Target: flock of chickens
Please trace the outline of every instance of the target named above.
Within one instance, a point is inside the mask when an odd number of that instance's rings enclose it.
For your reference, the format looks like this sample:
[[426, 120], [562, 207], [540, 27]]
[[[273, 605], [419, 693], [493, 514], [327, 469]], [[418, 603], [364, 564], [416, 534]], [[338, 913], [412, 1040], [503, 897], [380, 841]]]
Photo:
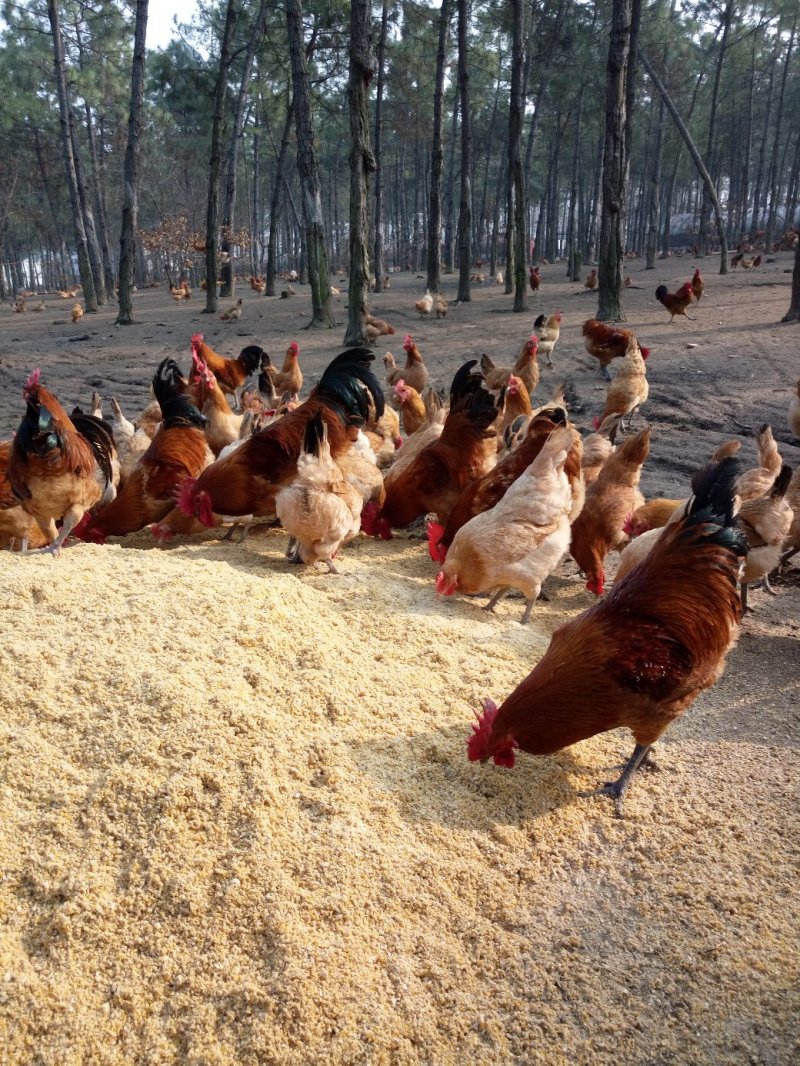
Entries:
[[[25, 413], [13, 439], [0, 444], [0, 546], [57, 552], [69, 536], [99, 543], [149, 527], [159, 540], [228, 525], [245, 533], [255, 519], [278, 520], [289, 535], [288, 558], [335, 572], [338, 552], [360, 532], [387, 540], [395, 529], [426, 523], [430, 557], [440, 566], [434, 585], [441, 596], [489, 594], [486, 611], [513, 589], [524, 597], [523, 623], [528, 621], [545, 582], [569, 551], [594, 595], [604, 595], [608, 555], [621, 552], [613, 588], [591, 608], [555, 632], [545, 657], [499, 708], [486, 698], [468, 744], [469, 758], [513, 766], [515, 748], [542, 755], [622, 724], [633, 730], [637, 745], [619, 780], [600, 789], [619, 804], [635, 770], [647, 763], [651, 746], [675, 718], [720, 675], [753, 582], [762, 581], [800, 548], [800, 473], [783, 464], [769, 425], [757, 432], [759, 466], [742, 472], [736, 457], [740, 441], [724, 441], [695, 478], [685, 500], [644, 500], [637, 486], [650, 448], [650, 429], [625, 435], [648, 393], [647, 355], [633, 333], [589, 318], [583, 325], [584, 346], [609, 381], [604, 408], [586, 437], [571, 423], [562, 388], [543, 406], [533, 407], [542, 355], [550, 367], [563, 316], [540, 316], [512, 366], [498, 366], [486, 355], [457, 369], [446, 401], [430, 386], [423, 356], [410, 334], [404, 339], [405, 366], [385, 357], [386, 386], [376, 377], [370, 348], [352, 348], [335, 357], [304, 402], [298, 344], [290, 343], [280, 370], [260, 346], [246, 346], [237, 358], [225, 359], [195, 334], [188, 374], [170, 357], [157, 366], [152, 382], [154, 399], [132, 424], [112, 399], [112, 422], [104, 421], [97, 396], [89, 414], [65, 411], [34, 370], [24, 387]], [[700, 271], [674, 295], [661, 286], [655, 295], [673, 316], [703, 295]], [[789, 412], [793, 432], [800, 437], [800, 382]]]

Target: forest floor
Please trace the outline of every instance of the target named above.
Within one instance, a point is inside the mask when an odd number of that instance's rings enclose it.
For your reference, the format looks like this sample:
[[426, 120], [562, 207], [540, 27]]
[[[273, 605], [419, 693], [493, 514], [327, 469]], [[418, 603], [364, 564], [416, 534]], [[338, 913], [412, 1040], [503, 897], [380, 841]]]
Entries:
[[[800, 717], [800, 556], [773, 580], [775, 598], [757, 590], [721, 682], [704, 694], [659, 745], [661, 771], [634, 782], [621, 822], [605, 800], [579, 798], [628, 752], [628, 733], [603, 735], [552, 758], [521, 757], [514, 771], [470, 765], [463, 750], [472, 711], [482, 696], [505, 697], [542, 655], [554, 627], [592, 603], [569, 559], [551, 580], [551, 604], [537, 604], [530, 627], [518, 626], [523, 602], [509, 597], [488, 617], [471, 600], [436, 601], [425, 542], [404, 534], [386, 543], [359, 538], [344, 551], [338, 577], [287, 566], [284, 534], [270, 529], [238, 546], [209, 535], [156, 546], [147, 532], [106, 546], [80, 545], [55, 558], [1, 553], [3, 640], [0, 655], [0, 1063], [278, 1062], [790, 1063], [800, 1059], [798, 824]], [[756, 466], [754, 429], [768, 421], [786, 463], [800, 463], [800, 442], [789, 434], [786, 409], [800, 373], [800, 326], [779, 324], [789, 305], [792, 255], [783, 252], [757, 270], [718, 276], [716, 257], [701, 261], [707, 290], [691, 321], [670, 318], [652, 294], [659, 282], [675, 290], [698, 265], [690, 257], [625, 265], [636, 287], [625, 291], [626, 322], [649, 348], [650, 398], [635, 422], [654, 430], [641, 484], [645, 496], [685, 497], [691, 475], [724, 439], [741, 438], [744, 467]], [[34, 367], [66, 406], [115, 395], [131, 419], [145, 406], [152, 369], [168, 354], [188, 368], [190, 335], [199, 330], [222, 355], [259, 342], [278, 363], [294, 338], [309, 388], [341, 347], [348, 296], [335, 297], [339, 328], [309, 332], [310, 293], [300, 285], [291, 299], [257, 297], [240, 285], [245, 312], [235, 325], [202, 313], [201, 292], [177, 308], [164, 290], [138, 292], [133, 327], [115, 326], [116, 305], [72, 324], [69, 301], [46, 295], [41, 314], [0, 307], [0, 440], [13, 433], [24, 410], [21, 388]], [[606, 387], [579, 334], [598, 302], [554, 264], [521, 316], [496, 284], [475, 285], [470, 304], [451, 304], [446, 320], [421, 319], [414, 309], [425, 277], [393, 273], [389, 291], [370, 297], [373, 311], [398, 330], [375, 349], [401, 357], [403, 333], [413, 333], [437, 386], [446, 389], [458, 365], [485, 352], [505, 364], [514, 359], [539, 312], [565, 314], [552, 370], [543, 365], [539, 397], [568, 380], [574, 421], [585, 430], [602, 407]], [[441, 290], [454, 301], [457, 278], [445, 275]]]

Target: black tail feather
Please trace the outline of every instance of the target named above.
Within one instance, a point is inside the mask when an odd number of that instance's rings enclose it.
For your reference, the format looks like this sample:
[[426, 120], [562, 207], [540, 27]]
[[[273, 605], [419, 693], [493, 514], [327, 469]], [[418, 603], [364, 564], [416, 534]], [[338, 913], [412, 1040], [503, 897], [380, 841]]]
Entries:
[[383, 415], [385, 407], [383, 388], [370, 366], [375, 357], [371, 349], [359, 347], [346, 350], [339, 355], [328, 365], [314, 392], [318, 396], [328, 399], [344, 411], [343, 420], [349, 424], [364, 424], [371, 416], [370, 406], [374, 407], [375, 417], [379, 418]]
[[177, 395], [184, 393], [188, 384], [175, 360], [168, 356], [160, 363], [152, 380], [153, 392], [163, 412], [165, 402]]
[[254, 374], [261, 364], [264, 356], [269, 360], [269, 358], [261, 347], [257, 345], [249, 345], [240, 350], [239, 357], [248, 375]]
[[720, 462], [707, 465], [695, 474], [692, 481], [693, 498], [687, 506], [687, 517], [684, 521], [684, 528], [693, 528], [699, 525], [711, 526], [704, 531], [707, 539], [729, 548], [742, 557], [747, 554], [747, 542], [739, 526], [735, 510], [735, 484], [740, 472], [740, 462], [734, 457], [728, 457]]
[[303, 451], [307, 453], [319, 456], [319, 450], [325, 434], [325, 424], [321, 412], [317, 411], [313, 417], [307, 423], [304, 434]]
[[115, 447], [111, 425], [106, 421], [95, 416], [83, 414], [80, 408], [74, 408], [71, 419], [76, 429], [89, 443], [92, 448], [96, 460], [102, 471], [107, 485], [113, 480], [112, 459], [115, 453]]
[[769, 495], [774, 499], [780, 499], [786, 494], [793, 475], [793, 469], [787, 464], [783, 464], [781, 470], [772, 487]]

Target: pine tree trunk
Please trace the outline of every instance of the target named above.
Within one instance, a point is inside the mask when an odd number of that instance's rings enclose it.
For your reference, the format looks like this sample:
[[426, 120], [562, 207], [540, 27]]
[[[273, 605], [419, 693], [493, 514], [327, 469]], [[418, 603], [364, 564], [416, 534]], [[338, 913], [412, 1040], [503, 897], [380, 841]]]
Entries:
[[375, 172], [375, 160], [370, 146], [369, 129], [369, 85], [374, 73], [370, 0], [351, 0], [350, 39], [350, 62], [348, 92], [351, 138], [350, 170], [351, 176], [349, 250], [350, 254], [349, 279], [348, 323], [344, 341], [346, 346], [362, 346], [368, 344], [363, 329], [369, 282], [369, 175]]
[[[528, 275], [527, 270], [527, 201], [522, 159], [522, 128], [524, 109], [524, 86], [525, 6], [523, 0], [512, 0], [513, 32], [511, 87], [509, 113], [508, 164], [514, 197], [513, 228], [514, 239], [508, 243], [513, 250], [514, 285], [514, 312], [521, 313], [527, 310]], [[512, 226], [512, 216], [508, 215], [508, 225]], [[512, 269], [509, 262], [507, 269]]]
[[444, 215], [445, 219], [445, 232], [443, 266], [444, 272], [448, 274], [452, 273], [454, 269], [456, 224], [455, 219], [455, 153], [457, 138], [459, 107], [458, 94], [454, 94], [450, 149], [448, 163], [448, 171], [445, 186]]
[[305, 251], [309, 285], [311, 289], [312, 319], [309, 325], [313, 328], [329, 328], [335, 325], [331, 304], [329, 269], [322, 206], [318, 158], [314, 144], [310, 93], [304, 45], [301, 0], [286, 0], [287, 27], [292, 70], [297, 138], [297, 162], [302, 191], [303, 216], [306, 234]]
[[107, 300], [101, 252], [94, 215], [84, 169], [74, 110], [70, 104], [70, 129], [79, 199], [84, 222], [89, 256], [93, 278], [96, 298], [98, 306], [103, 306]]
[[[383, 180], [382, 157], [383, 109], [385, 74], [385, 52], [388, 27], [388, 19], [389, 11], [388, 0], [382, 0], [381, 24], [377, 58], [378, 72], [376, 90], [374, 147], [375, 169], [374, 231], [373, 262], [375, 278], [375, 292], [382, 291], [385, 270], [383, 240]], [[434, 103], [434, 132], [436, 116]], [[434, 152], [435, 150], [435, 131], [434, 133]]]
[[426, 286], [431, 293], [437, 293], [440, 288], [442, 223], [442, 177], [444, 161], [443, 128], [444, 90], [446, 55], [451, 13], [451, 0], [442, 0], [439, 16], [439, 24], [433, 109], [433, 124], [431, 154], [431, 170], [428, 227], [427, 268]]
[[[722, 29], [722, 34], [716, 66], [709, 115], [709, 122], [706, 155], [706, 161], [710, 169], [714, 170], [714, 155], [716, 151], [716, 125], [720, 82], [731, 25], [735, 0], [728, 0], [723, 16]], [[708, 188], [704, 186], [700, 215], [698, 240], [699, 254], [705, 257], [707, 248], [708, 226], [711, 209], [711, 202], [708, 192]]]
[[471, 302], [470, 278], [472, 254], [471, 230], [472, 224], [472, 196], [471, 177], [472, 157], [471, 118], [469, 94], [469, 73], [468, 34], [470, 11], [470, 0], [457, 0], [458, 20], [458, 87], [461, 115], [461, 168], [458, 239], [459, 249], [459, 280], [457, 298], [459, 302]]
[[73, 220], [77, 257], [86, 312], [97, 312], [98, 306], [78, 186], [70, 127], [71, 106], [67, 86], [63, 41], [56, 0], [48, 0], [48, 12], [53, 38], [55, 75], [59, 107], [63, 154]]
[[277, 242], [280, 225], [282, 201], [288, 187], [285, 180], [285, 164], [294, 116], [294, 100], [292, 96], [287, 102], [287, 109], [282, 136], [276, 159], [275, 180], [271, 202], [269, 232], [267, 250], [266, 281], [266, 295], [275, 297], [275, 278], [277, 271]]
[[791, 322], [800, 321], [800, 240], [798, 240], [795, 249], [795, 255], [792, 279], [792, 291], [790, 308], [781, 321], [784, 322]]
[[121, 325], [133, 324], [133, 295], [135, 268], [138, 213], [139, 152], [140, 148], [144, 90], [146, 32], [148, 16], [148, 0], [137, 0], [127, 143], [124, 162], [124, 178], [120, 244], [119, 281], [119, 310], [116, 322]]
[[216, 261], [219, 212], [218, 195], [221, 164], [221, 142], [228, 73], [230, 67], [233, 35], [238, 13], [237, 0], [228, 0], [217, 76], [209, 158], [209, 170], [206, 223], [206, 305], [202, 313], [212, 314], [218, 311], [217, 280], [217, 266]]
[[765, 248], [767, 252], [771, 251], [774, 239], [778, 194], [778, 154], [782, 130], [782, 121], [787, 78], [792, 57], [797, 27], [797, 15], [795, 15], [787, 47], [779, 94], [775, 126], [775, 132], [770, 169], [769, 187], [770, 191], [769, 209], [765, 237]]

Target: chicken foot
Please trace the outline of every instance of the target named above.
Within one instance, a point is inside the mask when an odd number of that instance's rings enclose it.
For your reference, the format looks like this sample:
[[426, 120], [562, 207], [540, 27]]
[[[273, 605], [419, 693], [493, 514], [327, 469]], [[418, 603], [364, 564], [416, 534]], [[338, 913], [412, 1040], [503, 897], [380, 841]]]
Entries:
[[300, 541], [295, 537], [290, 537], [286, 552], [286, 557], [289, 562], [295, 564], [299, 564], [303, 562], [300, 555]]
[[619, 778], [613, 782], [607, 782], [601, 787], [592, 791], [579, 793], [580, 796], [585, 797], [600, 795], [608, 796], [614, 799], [616, 816], [623, 818], [622, 801], [623, 797], [629, 786], [634, 773], [648, 764], [648, 755], [653, 745], [642, 745], [637, 743]]
[[494, 613], [495, 606], [509, 591], [509, 586], [500, 586], [491, 595], [489, 601], [483, 606], [482, 610]]

